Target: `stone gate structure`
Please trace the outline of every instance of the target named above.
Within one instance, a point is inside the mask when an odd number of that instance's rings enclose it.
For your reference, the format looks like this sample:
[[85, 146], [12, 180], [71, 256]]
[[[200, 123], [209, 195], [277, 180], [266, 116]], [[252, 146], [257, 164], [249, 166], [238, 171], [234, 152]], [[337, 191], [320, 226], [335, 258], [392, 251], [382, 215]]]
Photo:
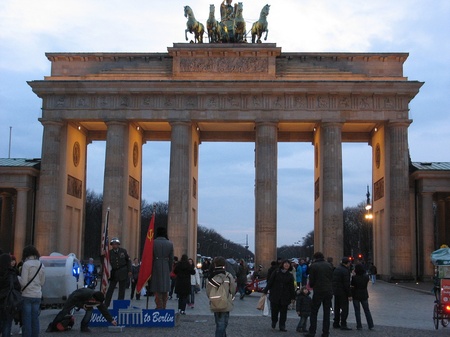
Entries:
[[69, 251], [81, 256], [86, 178], [86, 154], [88, 144], [94, 140], [106, 141], [104, 188], [104, 207], [110, 207], [110, 236], [119, 236], [131, 255], [138, 256], [142, 170], [142, 144], [163, 139], [170, 142], [169, 236], [174, 242], [176, 256], [185, 253], [195, 257], [198, 210], [198, 159], [202, 141], [243, 141], [255, 143], [255, 252], [257, 263], [269, 265], [276, 255], [277, 183], [277, 142], [309, 142], [314, 146], [315, 198], [314, 211], [315, 249], [339, 261], [343, 254], [343, 219], [342, 142], [363, 142], [371, 145], [373, 155], [374, 257], [380, 274], [390, 278], [410, 278], [414, 272], [413, 249], [415, 237], [410, 212], [408, 129], [410, 122], [408, 105], [421, 88], [422, 82], [408, 80], [403, 73], [403, 65], [408, 55], [403, 53], [284, 53], [274, 44], [176, 44], [165, 53], [48, 53], [52, 73], [43, 80], [28, 82], [33, 90], [43, 101], [41, 121], [44, 127], [40, 183], [37, 200], [36, 244], [41, 251]]

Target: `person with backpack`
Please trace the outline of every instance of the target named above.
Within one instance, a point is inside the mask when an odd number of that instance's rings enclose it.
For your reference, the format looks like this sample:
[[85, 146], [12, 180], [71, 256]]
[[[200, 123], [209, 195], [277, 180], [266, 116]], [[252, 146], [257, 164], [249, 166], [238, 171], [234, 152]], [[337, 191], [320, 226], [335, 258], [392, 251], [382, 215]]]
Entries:
[[13, 319], [16, 313], [13, 308], [9, 307], [7, 300], [8, 295], [13, 288], [19, 291], [22, 289], [18, 280], [17, 273], [11, 265], [11, 257], [9, 253], [5, 253], [0, 255], [0, 334], [3, 336], [11, 336], [11, 331]]
[[226, 260], [222, 257], [216, 257], [213, 262], [214, 269], [209, 273], [208, 282], [206, 286], [206, 292], [210, 302], [210, 310], [214, 313], [215, 323], [216, 324], [215, 337], [226, 337], [226, 329], [228, 324], [230, 311], [233, 309], [233, 305], [234, 295], [236, 291], [236, 284], [234, 278], [230, 273], [226, 271]]
[[68, 324], [72, 326], [73, 322], [72, 316], [70, 314], [73, 308], [85, 309], [85, 314], [81, 322], [80, 332], [91, 332], [88, 326], [91, 319], [92, 314], [95, 307], [101, 312], [105, 319], [115, 326], [118, 325], [116, 321], [111, 315], [104, 303], [105, 298], [102, 292], [87, 288], [79, 288], [70, 294], [62, 309], [48, 326], [46, 332], [55, 332], [68, 330]]

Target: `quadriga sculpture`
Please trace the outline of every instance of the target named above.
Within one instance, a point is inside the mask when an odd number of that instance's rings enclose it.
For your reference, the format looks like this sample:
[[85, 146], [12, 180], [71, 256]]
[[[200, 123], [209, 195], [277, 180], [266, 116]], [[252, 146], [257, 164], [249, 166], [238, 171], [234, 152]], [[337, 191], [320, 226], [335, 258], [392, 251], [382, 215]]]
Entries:
[[187, 33], [194, 33], [195, 38], [194, 41], [196, 43], [203, 43], [204, 25], [196, 20], [194, 14], [192, 10], [189, 6], [185, 6], [184, 9], [184, 16], [188, 18], [188, 20], [186, 24], [187, 28], [185, 31], [185, 37], [187, 42], [188, 40]]
[[257, 37], [256, 43], [261, 43], [261, 37], [264, 32], [266, 32], [266, 34], [264, 40], [267, 40], [268, 30], [268, 23], [266, 19], [266, 18], [269, 13], [270, 5], [269, 6], [268, 4], [263, 7], [261, 11], [259, 20], [257, 22], [253, 23], [251, 31], [252, 39], [252, 43], [255, 43], [255, 38]]

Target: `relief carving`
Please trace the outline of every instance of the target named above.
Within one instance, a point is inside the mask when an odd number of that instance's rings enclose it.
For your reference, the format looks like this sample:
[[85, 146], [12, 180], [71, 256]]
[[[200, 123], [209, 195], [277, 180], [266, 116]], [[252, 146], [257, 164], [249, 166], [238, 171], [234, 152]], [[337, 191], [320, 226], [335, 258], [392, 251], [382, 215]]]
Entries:
[[129, 195], [134, 198], [138, 200], [139, 200], [140, 189], [139, 186], [139, 181], [130, 176], [129, 177]]
[[294, 108], [301, 108], [303, 109], [307, 107], [307, 101], [305, 96], [295, 96], [294, 101]]
[[82, 195], [82, 181], [72, 176], [68, 175], [67, 182], [67, 194], [77, 198], [80, 199], [81, 199]]
[[213, 96], [208, 96], [205, 101], [206, 108], [213, 109], [217, 109], [219, 106], [219, 99], [217, 97]]
[[365, 96], [363, 96], [358, 98], [358, 107], [361, 109], [371, 109], [373, 106], [373, 102], [371, 97]]
[[232, 57], [228, 58], [222, 57], [216, 58], [199, 58], [195, 59], [191, 58], [180, 58], [180, 72], [200, 72], [233, 73], [259, 73], [268, 72], [268, 58], [246, 57]]

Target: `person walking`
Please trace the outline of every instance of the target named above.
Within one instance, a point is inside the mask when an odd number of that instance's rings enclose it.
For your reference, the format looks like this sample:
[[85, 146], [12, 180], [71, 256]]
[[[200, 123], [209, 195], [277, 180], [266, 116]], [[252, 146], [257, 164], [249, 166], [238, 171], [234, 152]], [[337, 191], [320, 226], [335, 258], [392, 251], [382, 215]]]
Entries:
[[91, 331], [88, 326], [91, 319], [92, 313], [96, 306], [108, 322], [115, 326], [117, 325], [116, 320], [112, 317], [104, 303], [103, 304], [105, 297], [101, 291], [96, 291], [90, 288], [79, 288], [71, 293], [64, 304], [63, 308], [49, 325], [46, 332], [50, 332], [61, 331], [62, 328], [58, 328], [58, 324], [62, 322], [68, 314], [69, 316], [73, 308], [85, 309], [85, 314], [80, 324], [80, 332], [90, 333]]
[[310, 316], [311, 312], [312, 300], [310, 296], [310, 292], [306, 286], [305, 287], [301, 287], [301, 289], [297, 291], [296, 304], [296, 311], [300, 319], [296, 329], [297, 332], [308, 332], [307, 327], [306, 329], [308, 317]]
[[42, 294], [42, 287], [45, 282], [45, 268], [41, 262], [39, 261], [40, 255], [37, 249], [34, 246], [30, 245], [23, 248], [23, 262], [21, 274], [18, 278], [22, 289], [23, 304], [22, 311], [22, 337], [35, 337], [39, 336], [40, 327], [39, 320], [40, 309]]
[[373, 285], [376, 281], [377, 269], [376, 267], [372, 262], [369, 268], [370, 279]]
[[170, 274], [170, 280], [171, 286], [170, 284], [169, 298], [167, 299], [171, 300], [174, 292], [176, 281], [176, 275], [174, 272], [175, 267], [178, 262], [178, 257], [176, 256], [174, 256], [174, 260]]
[[343, 257], [340, 264], [333, 272], [332, 285], [333, 283], [334, 305], [334, 319], [333, 328], [339, 328], [342, 330], [352, 330], [347, 326], [347, 321], [349, 310], [349, 301], [352, 301], [350, 286], [350, 280], [351, 274], [350, 270], [351, 262], [349, 258]]
[[304, 336], [309, 337], [314, 337], [317, 329], [317, 317], [321, 304], [323, 307], [323, 318], [322, 337], [329, 337], [331, 304], [333, 295], [332, 281], [333, 271], [332, 266], [326, 261], [322, 252], [316, 252], [313, 256], [313, 261], [309, 270], [309, 285], [313, 290], [309, 332]]
[[194, 309], [195, 299], [196, 289], [200, 289], [200, 278], [198, 270], [193, 260], [194, 259], [189, 258], [188, 260], [190, 264], [193, 268], [195, 272], [195, 274], [190, 276], [190, 283], [191, 285], [190, 294], [188, 297], [188, 306], [192, 309]]
[[279, 319], [279, 330], [286, 333], [286, 326], [287, 312], [289, 304], [295, 300], [295, 295], [294, 278], [291, 272], [292, 268], [289, 260], [284, 260], [281, 264], [279, 268], [272, 273], [266, 287], [264, 288], [263, 293], [266, 294], [270, 291], [269, 298], [271, 309], [272, 328], [274, 330]]
[[110, 254], [111, 272], [108, 289], [106, 295], [105, 304], [108, 308], [111, 302], [112, 296], [116, 287], [117, 283], [119, 283], [119, 290], [117, 299], [122, 301], [125, 297], [125, 291], [128, 280], [132, 277], [131, 265], [131, 261], [126, 249], [120, 247], [120, 241], [117, 237], [111, 238], [110, 244], [112, 248], [109, 253]]
[[170, 273], [173, 265], [174, 255], [173, 243], [167, 237], [167, 231], [165, 227], [158, 227], [156, 231], [156, 237], [154, 241], [153, 252], [153, 269], [151, 278], [149, 282], [149, 291], [154, 293], [156, 308], [158, 310], [162, 310], [166, 309], [167, 302], [170, 289]]
[[210, 266], [211, 268], [211, 263], [209, 259], [205, 259], [203, 263], [201, 268], [202, 270], [202, 289], [205, 288], [208, 281]]
[[[134, 258], [133, 261], [133, 263], [131, 267], [132, 273], [131, 286], [131, 290], [130, 299], [133, 300], [135, 293], [139, 275], [140, 267], [140, 263], [138, 258]], [[140, 300], [140, 292], [136, 292], [136, 300]]]
[[211, 306], [211, 310], [214, 314], [216, 328], [215, 331], [215, 337], [226, 337], [226, 329], [228, 325], [230, 312], [233, 308], [233, 300], [236, 289], [236, 284], [231, 274], [226, 271], [226, 260], [220, 256], [215, 258], [212, 264], [213, 268], [210, 272], [207, 285], [206, 286], [206, 292], [209, 299], [214, 286], [218, 287], [222, 286], [226, 288], [224, 290], [227, 295], [227, 304], [225, 309], [215, 309]]
[[360, 305], [362, 306], [364, 311], [369, 330], [374, 330], [374, 325], [371, 313], [369, 307], [368, 299], [369, 297], [367, 287], [369, 280], [369, 276], [365, 272], [364, 267], [360, 264], [355, 265], [355, 274], [352, 278], [351, 283], [352, 294], [353, 304], [357, 326], [357, 330], [362, 330], [361, 315]]
[[240, 259], [237, 274], [237, 287], [240, 294], [240, 299], [243, 300], [245, 296], [245, 288], [247, 284], [247, 280], [248, 270], [247, 264], [244, 259]]
[[180, 314], [185, 315], [186, 306], [191, 289], [191, 275], [195, 275], [195, 271], [193, 267], [189, 262], [186, 254], [182, 254], [180, 261], [176, 265], [174, 271], [176, 275], [175, 293], [177, 294], [178, 298], [178, 310]]
[[12, 323], [14, 318], [15, 313], [10, 311], [4, 304], [7, 296], [12, 289], [21, 290], [21, 287], [19, 282], [17, 273], [11, 263], [12, 260], [10, 254], [6, 253], [0, 254], [0, 332], [1, 336], [10, 336], [11, 334]]

